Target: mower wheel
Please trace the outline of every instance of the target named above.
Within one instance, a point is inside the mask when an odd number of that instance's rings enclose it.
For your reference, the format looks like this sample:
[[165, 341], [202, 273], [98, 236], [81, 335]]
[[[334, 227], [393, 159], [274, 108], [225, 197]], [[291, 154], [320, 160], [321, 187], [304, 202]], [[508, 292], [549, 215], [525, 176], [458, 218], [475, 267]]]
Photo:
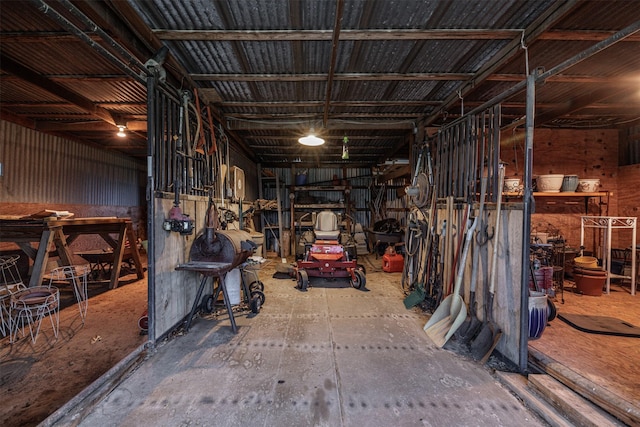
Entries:
[[355, 279], [351, 281], [351, 286], [357, 289], [361, 289], [365, 287], [366, 283], [366, 277], [364, 273], [360, 270], [356, 270], [354, 271]]
[[263, 292], [264, 290], [264, 283], [260, 281], [253, 281], [249, 286], [250, 291], [258, 290], [259, 291]]
[[214, 310], [214, 304], [213, 295], [209, 294], [208, 295], [204, 295], [201, 302], [201, 309], [204, 313], [209, 314], [213, 312]]
[[306, 291], [308, 287], [309, 283], [308, 275], [306, 271], [302, 270], [299, 270], [297, 274], [297, 288], [303, 291]]

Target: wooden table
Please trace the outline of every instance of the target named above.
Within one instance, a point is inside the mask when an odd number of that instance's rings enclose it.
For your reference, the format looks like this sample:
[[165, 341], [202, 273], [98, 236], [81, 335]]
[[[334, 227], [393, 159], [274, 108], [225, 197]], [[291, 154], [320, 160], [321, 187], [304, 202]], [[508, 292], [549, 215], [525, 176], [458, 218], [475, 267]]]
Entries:
[[[114, 264], [111, 273], [109, 288], [113, 289], [117, 287], [126, 240], [130, 243], [131, 254], [134, 261], [136, 273], [139, 279], [144, 278], [144, 273], [136, 243], [136, 238], [130, 218], [97, 217], [95, 218], [81, 218], [63, 219], [55, 218], [33, 219], [0, 219], [0, 242], [15, 242], [34, 262], [29, 287], [41, 285], [44, 276], [51, 244], [54, 244], [62, 265], [73, 265], [73, 254], [68, 245], [81, 235], [86, 234], [100, 235], [113, 249]], [[39, 242], [37, 249], [32, 246], [31, 242]], [[117, 235], [115, 240], [111, 235]]]

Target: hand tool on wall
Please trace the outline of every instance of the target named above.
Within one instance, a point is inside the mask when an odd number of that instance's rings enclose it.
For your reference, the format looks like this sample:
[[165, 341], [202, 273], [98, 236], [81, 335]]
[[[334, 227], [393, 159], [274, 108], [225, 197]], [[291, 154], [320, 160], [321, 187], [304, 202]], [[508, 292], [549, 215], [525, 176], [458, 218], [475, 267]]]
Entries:
[[199, 98], [198, 93], [196, 88], [194, 88], [195, 106], [196, 110], [197, 128], [196, 134], [194, 138], [194, 142], [195, 146], [193, 152], [205, 155], [204, 148], [206, 141], [202, 124], [202, 114], [200, 106]]
[[207, 152], [208, 156], [214, 154], [217, 150], [216, 137], [215, 132], [215, 128], [213, 124], [213, 121], [211, 109], [209, 105], [206, 106], [208, 120], [210, 131], [211, 144]]
[[[500, 242], [499, 238], [501, 211], [501, 192], [495, 193], [497, 198], [496, 211], [493, 252], [491, 263], [491, 267], [489, 285], [489, 292], [487, 302], [485, 308], [485, 317], [483, 325], [477, 336], [471, 343], [471, 349], [472, 357], [476, 360], [486, 360], [497, 344], [502, 334], [501, 328], [493, 322], [492, 316], [495, 288], [495, 284], [497, 277], [497, 267], [498, 249]], [[498, 188], [502, 188], [504, 181], [504, 166], [500, 165], [498, 171]]]
[[[453, 293], [445, 298], [423, 328], [427, 334], [438, 347], [442, 347], [461, 325], [464, 321], [467, 315], [467, 309], [460, 292], [468, 255], [478, 218], [476, 217], [470, 227], [466, 230], [466, 236], [464, 244], [464, 249], [458, 265], [458, 271], [454, 288]], [[466, 210], [470, 211], [470, 205], [468, 205]]]
[[174, 185], [174, 203], [169, 212], [168, 218], [164, 220], [162, 226], [165, 231], [174, 231], [184, 235], [193, 233], [194, 224], [192, 219], [188, 215], [183, 213], [180, 206], [180, 192], [182, 185], [182, 181], [181, 177], [183, 176], [185, 164], [184, 153], [182, 153], [183, 142], [183, 128], [185, 124], [185, 109], [181, 106], [179, 117], [179, 134], [175, 138], [176, 142], [177, 162], [177, 169], [175, 172], [173, 187]]
[[480, 203], [477, 218], [479, 222], [475, 231], [474, 241], [474, 248], [472, 264], [469, 303], [469, 309], [470, 315], [457, 331], [457, 337], [461, 342], [468, 343], [476, 334], [482, 325], [477, 316], [477, 307], [476, 294], [478, 267], [480, 254], [480, 250], [483, 245], [478, 242], [478, 236], [484, 222], [484, 205], [487, 183], [487, 177], [481, 177], [481, 186]]

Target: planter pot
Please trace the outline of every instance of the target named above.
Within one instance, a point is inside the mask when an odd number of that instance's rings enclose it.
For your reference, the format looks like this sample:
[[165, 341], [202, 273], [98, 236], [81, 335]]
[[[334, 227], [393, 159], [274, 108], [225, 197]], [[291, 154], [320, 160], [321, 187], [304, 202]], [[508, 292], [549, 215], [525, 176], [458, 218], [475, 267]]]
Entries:
[[548, 307], [547, 296], [539, 292], [530, 292], [529, 301], [529, 339], [532, 340], [539, 339], [544, 331], [548, 320]]
[[565, 175], [563, 179], [561, 190], [563, 192], [575, 192], [578, 186], [578, 176], [576, 175]]
[[563, 183], [564, 175], [556, 174], [551, 174], [549, 175], [541, 175], [537, 177], [537, 190], [540, 192], [560, 192]]
[[507, 192], [518, 192], [520, 189], [520, 179], [518, 178], [508, 178], [504, 180], [504, 191]]
[[600, 180], [598, 179], [580, 179], [578, 183], [577, 190], [577, 191], [582, 192], [597, 192], [599, 188], [600, 184]]
[[582, 268], [586, 268], [597, 269], [598, 267], [598, 263], [597, 258], [588, 256], [582, 256], [574, 258], [574, 263], [576, 267]]
[[592, 274], [590, 273], [583, 273], [588, 270], [578, 269], [574, 269], [573, 275], [577, 291], [584, 295], [595, 296], [602, 296], [603, 288], [606, 282], [607, 274], [605, 271]]

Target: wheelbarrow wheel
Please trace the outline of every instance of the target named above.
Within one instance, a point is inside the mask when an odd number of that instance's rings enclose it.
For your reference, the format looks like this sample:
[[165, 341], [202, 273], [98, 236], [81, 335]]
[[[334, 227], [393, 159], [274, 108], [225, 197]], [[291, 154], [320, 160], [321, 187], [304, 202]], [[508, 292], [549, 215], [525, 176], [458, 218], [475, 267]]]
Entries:
[[258, 290], [259, 291], [263, 292], [264, 290], [264, 286], [263, 282], [259, 281], [253, 281], [249, 286], [250, 291]]
[[299, 270], [297, 274], [297, 288], [303, 291], [306, 291], [308, 287], [309, 281], [307, 272], [303, 270]]
[[553, 301], [549, 298], [547, 298], [548, 312], [548, 316], [547, 321], [549, 322], [555, 319], [557, 315], [557, 310], [555, 305]]
[[253, 299], [258, 298], [260, 301], [260, 305], [264, 305], [265, 300], [265, 296], [263, 292], [256, 290], [254, 291], [252, 291], [250, 295], [251, 301], [253, 301]]
[[213, 312], [214, 310], [214, 302], [213, 295], [210, 294], [206, 295], [202, 298], [201, 306], [201, 309], [204, 313], [209, 314]]
[[257, 295], [253, 295], [250, 301], [250, 306], [251, 312], [255, 314], [259, 313], [262, 305], [260, 297]]
[[351, 286], [357, 289], [363, 289], [366, 284], [366, 277], [364, 273], [360, 270], [355, 270], [354, 273], [355, 278], [351, 280]]

